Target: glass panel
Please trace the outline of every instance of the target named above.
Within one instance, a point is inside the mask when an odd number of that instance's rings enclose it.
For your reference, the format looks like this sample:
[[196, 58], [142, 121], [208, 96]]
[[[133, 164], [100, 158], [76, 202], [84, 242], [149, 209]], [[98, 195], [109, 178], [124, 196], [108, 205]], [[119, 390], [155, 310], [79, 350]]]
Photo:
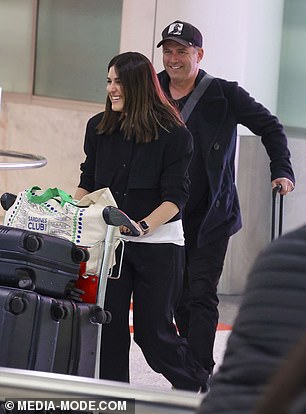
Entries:
[[0, 0], [0, 81], [0, 85], [4, 91], [23, 93], [31, 93], [31, 52], [32, 30], [32, 0]]
[[285, 125], [292, 127], [296, 127], [305, 128], [306, 126], [306, 31], [306, 0], [285, 0], [282, 48], [280, 67], [279, 96], [278, 97], [278, 113], [280, 118]]
[[119, 52], [122, 8], [122, 0], [39, 0], [37, 48], [34, 94], [44, 96], [69, 99], [82, 100], [94, 102], [104, 102], [106, 94], [105, 89], [106, 85], [107, 65], [110, 59]]

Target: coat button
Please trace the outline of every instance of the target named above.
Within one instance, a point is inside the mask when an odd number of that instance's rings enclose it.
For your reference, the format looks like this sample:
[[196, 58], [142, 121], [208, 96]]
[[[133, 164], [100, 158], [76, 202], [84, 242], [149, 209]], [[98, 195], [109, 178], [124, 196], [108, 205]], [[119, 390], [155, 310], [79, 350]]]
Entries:
[[216, 142], [213, 147], [213, 149], [217, 151], [218, 149], [219, 151], [220, 147], [219, 143]]
[[215, 207], [218, 208], [219, 208], [220, 204], [220, 202], [218, 199], [215, 204]]

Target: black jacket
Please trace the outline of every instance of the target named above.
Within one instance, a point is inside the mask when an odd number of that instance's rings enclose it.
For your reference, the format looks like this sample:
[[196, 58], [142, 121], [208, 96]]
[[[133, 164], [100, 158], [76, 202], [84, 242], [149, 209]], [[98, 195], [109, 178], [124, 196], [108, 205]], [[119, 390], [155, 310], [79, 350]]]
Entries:
[[[237, 83], [215, 78], [197, 104], [186, 123], [195, 140], [199, 139], [202, 151], [203, 165], [203, 177], [189, 175], [193, 186], [195, 181], [200, 188], [203, 182], [203, 178], [207, 177], [209, 190], [207, 212], [203, 214], [199, 223], [198, 244], [203, 246], [207, 240], [212, 241], [224, 236], [229, 236], [241, 229], [241, 216], [235, 181], [235, 156], [238, 124], [244, 125], [256, 135], [260, 136], [271, 161], [271, 180], [285, 176], [294, 182], [294, 175], [290, 161], [290, 155], [287, 145], [287, 140], [282, 126], [276, 117], [271, 114], [264, 106], [254, 100], [243, 88], [239, 87]], [[168, 74], [164, 71], [158, 74], [161, 85], [165, 91], [169, 94], [169, 79]], [[205, 73], [201, 69], [195, 82], [198, 83]]]
[[149, 214], [164, 201], [171, 201], [179, 207], [180, 211], [171, 221], [176, 220], [181, 217], [181, 212], [188, 198], [189, 177], [187, 173], [193, 149], [192, 137], [186, 126], [174, 127], [168, 132], [160, 127], [159, 134], [159, 139], [150, 143], [136, 144], [133, 139], [125, 140], [119, 128], [112, 135], [97, 134], [96, 128], [102, 118], [103, 113], [99, 113], [90, 119], [87, 124], [84, 146], [86, 157], [85, 161], [81, 165], [81, 174], [79, 186], [91, 192], [100, 188], [109, 187], [119, 207], [133, 219], [138, 221]]
[[306, 265], [306, 225], [285, 235], [271, 243], [257, 258], [250, 272], [240, 308], [229, 338], [223, 362], [219, 370], [212, 379], [210, 391], [199, 409], [198, 414], [251, 414], [265, 387], [275, 373], [283, 359], [297, 342], [302, 338], [306, 331], [306, 277], [305, 273]]

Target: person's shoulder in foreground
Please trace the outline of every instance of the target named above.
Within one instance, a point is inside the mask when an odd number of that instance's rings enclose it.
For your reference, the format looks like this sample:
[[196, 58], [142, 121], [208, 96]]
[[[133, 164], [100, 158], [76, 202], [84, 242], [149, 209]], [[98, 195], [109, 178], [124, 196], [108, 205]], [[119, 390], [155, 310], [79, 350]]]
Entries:
[[306, 267], [306, 225], [286, 234], [269, 244], [258, 256], [249, 274], [247, 283], [242, 302], [230, 336], [222, 364], [219, 370], [212, 379], [210, 391], [204, 399], [198, 413], [205, 414], [216, 414], [220, 413], [233, 414], [251, 414], [271, 377], [276, 371], [284, 358], [290, 350], [302, 337], [306, 331], [306, 303], [305, 299], [306, 285], [305, 271]]

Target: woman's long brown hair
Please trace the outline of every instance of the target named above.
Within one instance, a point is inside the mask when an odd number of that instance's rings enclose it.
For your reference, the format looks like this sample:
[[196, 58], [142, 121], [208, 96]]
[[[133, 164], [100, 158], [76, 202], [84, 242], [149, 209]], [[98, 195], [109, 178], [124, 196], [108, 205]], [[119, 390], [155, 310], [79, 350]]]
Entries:
[[107, 97], [105, 112], [102, 120], [97, 127], [98, 133], [111, 134], [119, 126], [126, 139], [130, 139], [134, 138], [136, 143], [145, 143], [157, 140], [159, 135], [158, 131], [160, 127], [167, 130], [176, 125], [184, 125], [177, 110], [170, 102], [162, 90], [156, 73], [149, 59], [140, 53], [136, 52], [127, 52], [116, 56], [109, 62], [108, 71], [113, 66], [122, 85], [125, 101], [123, 111], [121, 112], [112, 111], [110, 98]]

